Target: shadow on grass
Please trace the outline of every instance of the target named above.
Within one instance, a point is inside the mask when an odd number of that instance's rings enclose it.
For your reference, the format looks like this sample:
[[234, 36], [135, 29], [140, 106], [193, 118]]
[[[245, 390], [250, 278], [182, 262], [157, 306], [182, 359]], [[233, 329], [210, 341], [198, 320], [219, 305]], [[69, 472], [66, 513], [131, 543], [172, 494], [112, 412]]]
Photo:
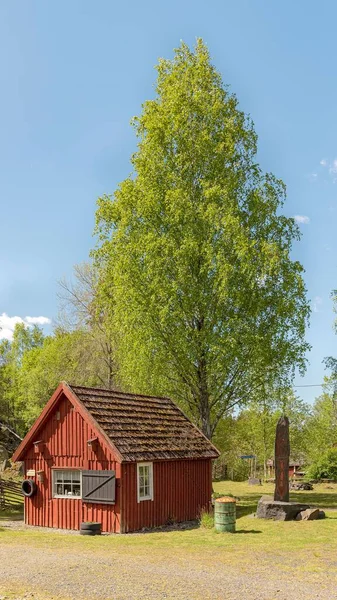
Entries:
[[24, 517], [24, 516], [23, 512], [18, 511], [4, 510], [0, 510], [0, 522], [3, 521], [23, 521]]
[[331, 494], [317, 493], [316, 494], [314, 490], [310, 492], [301, 491], [297, 492], [290, 492], [290, 501], [300, 502], [302, 503], [309, 504], [316, 507], [324, 509], [325, 508], [337, 508], [337, 494]]
[[263, 532], [260, 530], [256, 530], [252, 529], [254, 530], [238, 530], [234, 533], [237, 534], [260, 534]]
[[[137, 534], [162, 533], [165, 533], [181, 531], [187, 531], [201, 528], [200, 527], [200, 522], [196, 520], [191, 520], [193, 521], [188, 521], [169, 524], [153, 528], [146, 528], [133, 532], [129, 532], [128, 535]], [[0, 599], [1, 600], [1, 595]]]
[[243, 504], [237, 503], [236, 514], [237, 518], [239, 518], [244, 517], [256, 512], [257, 504], [258, 500]]

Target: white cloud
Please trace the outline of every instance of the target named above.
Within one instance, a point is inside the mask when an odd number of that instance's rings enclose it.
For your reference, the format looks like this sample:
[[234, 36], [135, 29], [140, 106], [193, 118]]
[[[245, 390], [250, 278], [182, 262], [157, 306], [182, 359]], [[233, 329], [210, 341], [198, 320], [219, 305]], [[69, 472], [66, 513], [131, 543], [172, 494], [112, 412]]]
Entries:
[[337, 158], [336, 158], [332, 160], [327, 160], [326, 158], [322, 158], [324, 159], [321, 159], [320, 164], [321, 166], [328, 169], [328, 172], [331, 178], [333, 183], [337, 183]]
[[49, 318], [41, 316], [37, 317], [31, 317], [27, 316], [24, 319], [18, 316], [9, 317], [5, 312], [0, 315], [0, 340], [3, 339], [12, 340], [13, 336], [14, 329], [16, 324], [20, 323], [24, 323], [28, 327], [29, 327], [35, 324], [42, 325], [50, 324], [52, 322]]
[[320, 307], [321, 307], [323, 303], [323, 299], [319, 296], [315, 296], [315, 297], [312, 304], [313, 306], [313, 312], [317, 313], [320, 312]]
[[294, 217], [293, 217], [296, 223], [301, 224], [309, 224], [310, 220], [310, 219], [308, 216], [304, 215], [294, 215]]
[[337, 172], [337, 159], [334, 159], [330, 165], [329, 170], [330, 174], [336, 174]]
[[40, 325], [44, 325], [52, 323], [50, 322], [52, 321], [48, 318], [43, 316], [35, 317], [26, 316], [24, 320], [27, 324], [33, 325], [35, 324]]

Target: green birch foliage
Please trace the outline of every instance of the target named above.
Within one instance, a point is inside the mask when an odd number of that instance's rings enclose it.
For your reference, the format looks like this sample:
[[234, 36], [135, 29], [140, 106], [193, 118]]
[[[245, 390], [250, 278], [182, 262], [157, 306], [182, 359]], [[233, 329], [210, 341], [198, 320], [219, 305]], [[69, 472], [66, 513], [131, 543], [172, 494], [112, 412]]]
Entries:
[[31, 351], [37, 351], [41, 348], [44, 338], [42, 330], [38, 326], [28, 327], [23, 323], [17, 323], [14, 330], [12, 341], [4, 340], [0, 343], [0, 420], [14, 427], [18, 432], [22, 432], [23, 422], [24, 418], [19, 407], [19, 399], [21, 394], [25, 399], [26, 390], [21, 390], [19, 382], [19, 378], [25, 355]]
[[96, 219], [99, 244], [94, 254], [101, 278], [100, 290], [102, 306], [109, 305], [110, 315], [119, 334], [119, 362], [125, 386], [138, 391], [170, 394], [190, 412], [208, 437], [212, 436], [218, 422], [235, 404], [243, 403], [271, 379], [291, 380], [295, 369], [305, 370], [305, 326], [309, 311], [302, 275], [302, 266], [290, 256], [293, 241], [299, 239], [299, 231], [293, 219], [279, 213], [285, 199], [285, 185], [271, 174], [264, 175], [256, 163], [257, 139], [252, 122], [238, 107], [238, 101], [223, 84], [219, 74], [212, 65], [206, 46], [199, 40], [193, 52], [183, 43], [175, 52], [173, 60], [159, 60], [155, 99], [144, 102], [142, 115], [132, 120], [139, 140], [137, 152], [132, 156], [133, 173], [119, 185], [113, 196], [99, 199]]
[[317, 461], [321, 457], [322, 453], [326, 452], [332, 448], [337, 442], [337, 403], [335, 395], [332, 388], [334, 384], [330, 384], [330, 379], [325, 378], [326, 386], [323, 393], [316, 399], [312, 410], [312, 414], [308, 424], [308, 429], [307, 442], [309, 458], [313, 461]]

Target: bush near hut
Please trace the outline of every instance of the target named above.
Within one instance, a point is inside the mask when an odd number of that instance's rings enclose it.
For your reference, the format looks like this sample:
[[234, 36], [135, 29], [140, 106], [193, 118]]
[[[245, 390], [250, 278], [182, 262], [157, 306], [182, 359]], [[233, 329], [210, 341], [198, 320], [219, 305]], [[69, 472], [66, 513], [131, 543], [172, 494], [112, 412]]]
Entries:
[[214, 526], [214, 516], [213, 512], [205, 510], [201, 512], [200, 519], [200, 527], [204, 528], [205, 529], [212, 529]]
[[337, 481], [337, 448], [332, 448], [310, 465], [310, 466], [306, 471], [306, 479], [311, 480], [329, 479]]

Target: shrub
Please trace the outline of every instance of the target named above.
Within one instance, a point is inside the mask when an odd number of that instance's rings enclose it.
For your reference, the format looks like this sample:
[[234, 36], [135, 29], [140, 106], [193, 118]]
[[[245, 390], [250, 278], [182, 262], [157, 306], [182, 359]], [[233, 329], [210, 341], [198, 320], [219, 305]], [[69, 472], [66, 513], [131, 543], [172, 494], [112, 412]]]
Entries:
[[205, 510], [201, 512], [200, 519], [200, 526], [203, 528], [208, 529], [212, 529], [214, 526], [214, 517], [213, 513]]
[[331, 448], [313, 463], [310, 466], [306, 471], [306, 479], [330, 479], [337, 480], [337, 448]]

